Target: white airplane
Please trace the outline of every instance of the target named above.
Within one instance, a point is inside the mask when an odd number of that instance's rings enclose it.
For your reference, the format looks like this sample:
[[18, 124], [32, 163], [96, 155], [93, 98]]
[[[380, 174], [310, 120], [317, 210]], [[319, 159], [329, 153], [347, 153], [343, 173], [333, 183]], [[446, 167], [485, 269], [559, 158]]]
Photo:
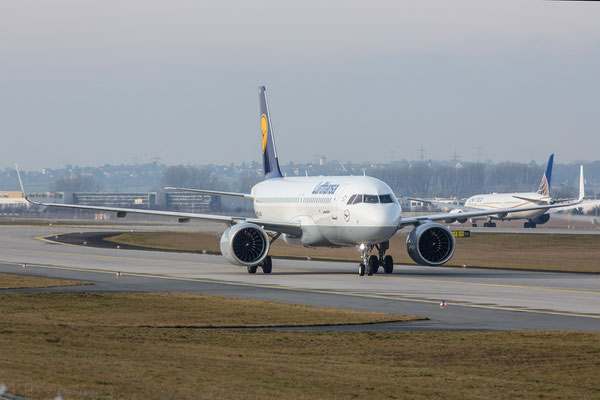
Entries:
[[[165, 211], [44, 203], [34, 203], [44, 206], [116, 212], [118, 217], [124, 217], [128, 213], [176, 217], [182, 222], [188, 222], [191, 218], [223, 223], [229, 226], [222, 235], [219, 246], [224, 257], [233, 264], [247, 267], [248, 273], [255, 273], [260, 266], [265, 274], [272, 272], [272, 260], [268, 254], [270, 245], [281, 236], [287, 244], [314, 247], [356, 247], [360, 250], [362, 261], [357, 268], [360, 275], [376, 273], [381, 266], [387, 274], [393, 272], [393, 258], [385, 253], [389, 247], [389, 239], [400, 229], [407, 226], [414, 226], [407, 239], [407, 252], [417, 264], [434, 266], [444, 264], [453, 256], [455, 249], [455, 240], [451, 230], [435, 221], [451, 222], [457, 219], [457, 214], [442, 214], [403, 219], [401, 207], [389, 186], [380, 180], [368, 176], [283, 177], [279, 167], [269, 110], [264, 86], [259, 91], [264, 180], [253, 187], [250, 193], [236, 193], [184, 188], [165, 188], [169, 190], [178, 190], [249, 199], [253, 202], [256, 218], [250, 218]], [[464, 212], [461, 216], [466, 218], [508, 212], [512, 210], [505, 210]], [[583, 198], [583, 168], [581, 169], [580, 198], [569, 205], [579, 204]], [[537, 211], [549, 208], [535, 205], [522, 211]], [[369, 255], [376, 248], [377, 254]]]
[[[451, 213], [459, 214], [470, 211], [481, 210], [510, 210], [508, 211], [495, 213], [484, 217], [475, 217], [467, 218], [472, 222], [472, 226], [477, 226], [476, 220], [488, 220], [484, 223], [484, 227], [496, 227], [494, 220], [500, 220], [505, 221], [523, 219], [527, 220], [524, 224], [524, 228], [535, 228], [537, 224], [544, 224], [551, 218], [547, 211], [551, 209], [551, 206], [561, 201], [553, 199], [550, 195], [550, 187], [553, 164], [554, 154], [550, 154], [545, 172], [542, 177], [538, 192], [503, 193], [479, 194], [469, 197], [465, 202], [464, 206], [456, 204], [451, 204], [443, 202], [424, 199], [410, 198], [413, 200], [435, 205], [439, 207], [451, 209]], [[533, 205], [542, 206], [547, 205], [549, 207], [523, 211], [524, 207], [535, 206]], [[464, 223], [468, 220], [465, 216], [456, 220], [457, 223]], [[573, 205], [567, 207], [574, 208]]]

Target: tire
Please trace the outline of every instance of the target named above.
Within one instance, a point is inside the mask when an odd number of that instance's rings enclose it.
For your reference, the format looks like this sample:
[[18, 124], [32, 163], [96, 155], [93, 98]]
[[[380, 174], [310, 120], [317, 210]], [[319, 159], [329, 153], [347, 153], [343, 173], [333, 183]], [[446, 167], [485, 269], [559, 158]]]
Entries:
[[490, 224], [490, 228], [491, 227], [495, 228], [496, 227], [496, 223], [495, 222], [491, 222]]
[[272, 261], [271, 256], [266, 256], [266, 257], [261, 264], [262, 270], [263, 268], [263, 273], [268, 274], [272, 272]]
[[525, 222], [524, 224], [524, 228], [530, 228], [530, 223], [529, 222]]
[[472, 227], [477, 227], [477, 223], [472, 223]]
[[536, 228], [536, 223], [530, 223], [530, 228]]
[[387, 274], [391, 274], [393, 271], [393, 259], [391, 255], [387, 255], [384, 259], [384, 272]]
[[257, 272], [257, 268], [259, 267], [256, 266], [248, 266], [247, 269], [248, 273], [251, 274], [255, 274]]
[[359, 276], [364, 276], [365, 272], [365, 265], [362, 263], [360, 263], [358, 267], [358, 270]]
[[375, 274], [378, 272], [379, 266], [379, 260], [377, 256], [375, 255], [373, 255], [369, 257], [368, 264], [370, 271], [369, 275]]

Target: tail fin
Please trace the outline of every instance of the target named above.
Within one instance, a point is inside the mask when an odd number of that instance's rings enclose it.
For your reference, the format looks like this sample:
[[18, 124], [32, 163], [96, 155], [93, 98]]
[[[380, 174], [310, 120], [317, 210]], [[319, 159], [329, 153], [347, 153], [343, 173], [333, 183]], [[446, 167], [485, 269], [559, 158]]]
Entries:
[[264, 86], [260, 86], [259, 89], [259, 95], [261, 119], [262, 145], [263, 157], [264, 173], [265, 179], [280, 177], [282, 177], [279, 165], [273, 136], [273, 132], [266, 95], [266, 90]]
[[551, 177], [553, 164], [554, 154], [551, 154], [548, 160], [546, 170], [542, 178], [539, 189], [538, 189], [537, 193], [542, 195], [549, 196], [550, 194]]

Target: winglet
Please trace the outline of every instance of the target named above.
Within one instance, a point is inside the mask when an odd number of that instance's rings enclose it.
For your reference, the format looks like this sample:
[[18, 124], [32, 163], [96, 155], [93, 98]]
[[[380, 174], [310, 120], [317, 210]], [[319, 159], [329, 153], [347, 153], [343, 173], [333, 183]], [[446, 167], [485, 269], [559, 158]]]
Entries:
[[580, 168], [580, 173], [579, 192], [579, 196], [577, 201], [580, 203], [582, 202], [585, 195], [584, 180], [585, 182], [583, 170], [583, 165], [581, 165]]
[[19, 169], [17, 163], [15, 163], [15, 167], [19, 182], [21, 190], [22, 195], [26, 198], [27, 197], [24, 188], [23, 183], [21, 178]]

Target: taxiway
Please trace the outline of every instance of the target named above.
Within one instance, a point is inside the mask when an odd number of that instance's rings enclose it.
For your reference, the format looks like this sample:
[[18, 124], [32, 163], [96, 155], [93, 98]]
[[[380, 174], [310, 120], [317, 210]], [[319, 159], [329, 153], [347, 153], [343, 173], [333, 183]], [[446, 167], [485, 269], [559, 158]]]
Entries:
[[[0, 233], [0, 272], [4, 272], [90, 281], [94, 286], [60, 288], [63, 290], [138, 291], [184, 291], [325, 306], [387, 312], [428, 317], [428, 321], [361, 327], [338, 327], [334, 329], [437, 330], [475, 330], [564, 329], [600, 331], [600, 275], [441, 267], [435, 268], [399, 264], [392, 275], [378, 274], [372, 277], [358, 277], [355, 263], [275, 259], [273, 273], [249, 275], [244, 268], [231, 265], [221, 256], [61, 245], [42, 241], [38, 237], [68, 232], [100, 231], [103, 227], [6, 226]], [[447, 306], [444, 310], [439, 307], [440, 300], [446, 300]], [[116, 231], [115, 226], [107, 226], [107, 230]], [[147, 226], [132, 229], [155, 229]]]

